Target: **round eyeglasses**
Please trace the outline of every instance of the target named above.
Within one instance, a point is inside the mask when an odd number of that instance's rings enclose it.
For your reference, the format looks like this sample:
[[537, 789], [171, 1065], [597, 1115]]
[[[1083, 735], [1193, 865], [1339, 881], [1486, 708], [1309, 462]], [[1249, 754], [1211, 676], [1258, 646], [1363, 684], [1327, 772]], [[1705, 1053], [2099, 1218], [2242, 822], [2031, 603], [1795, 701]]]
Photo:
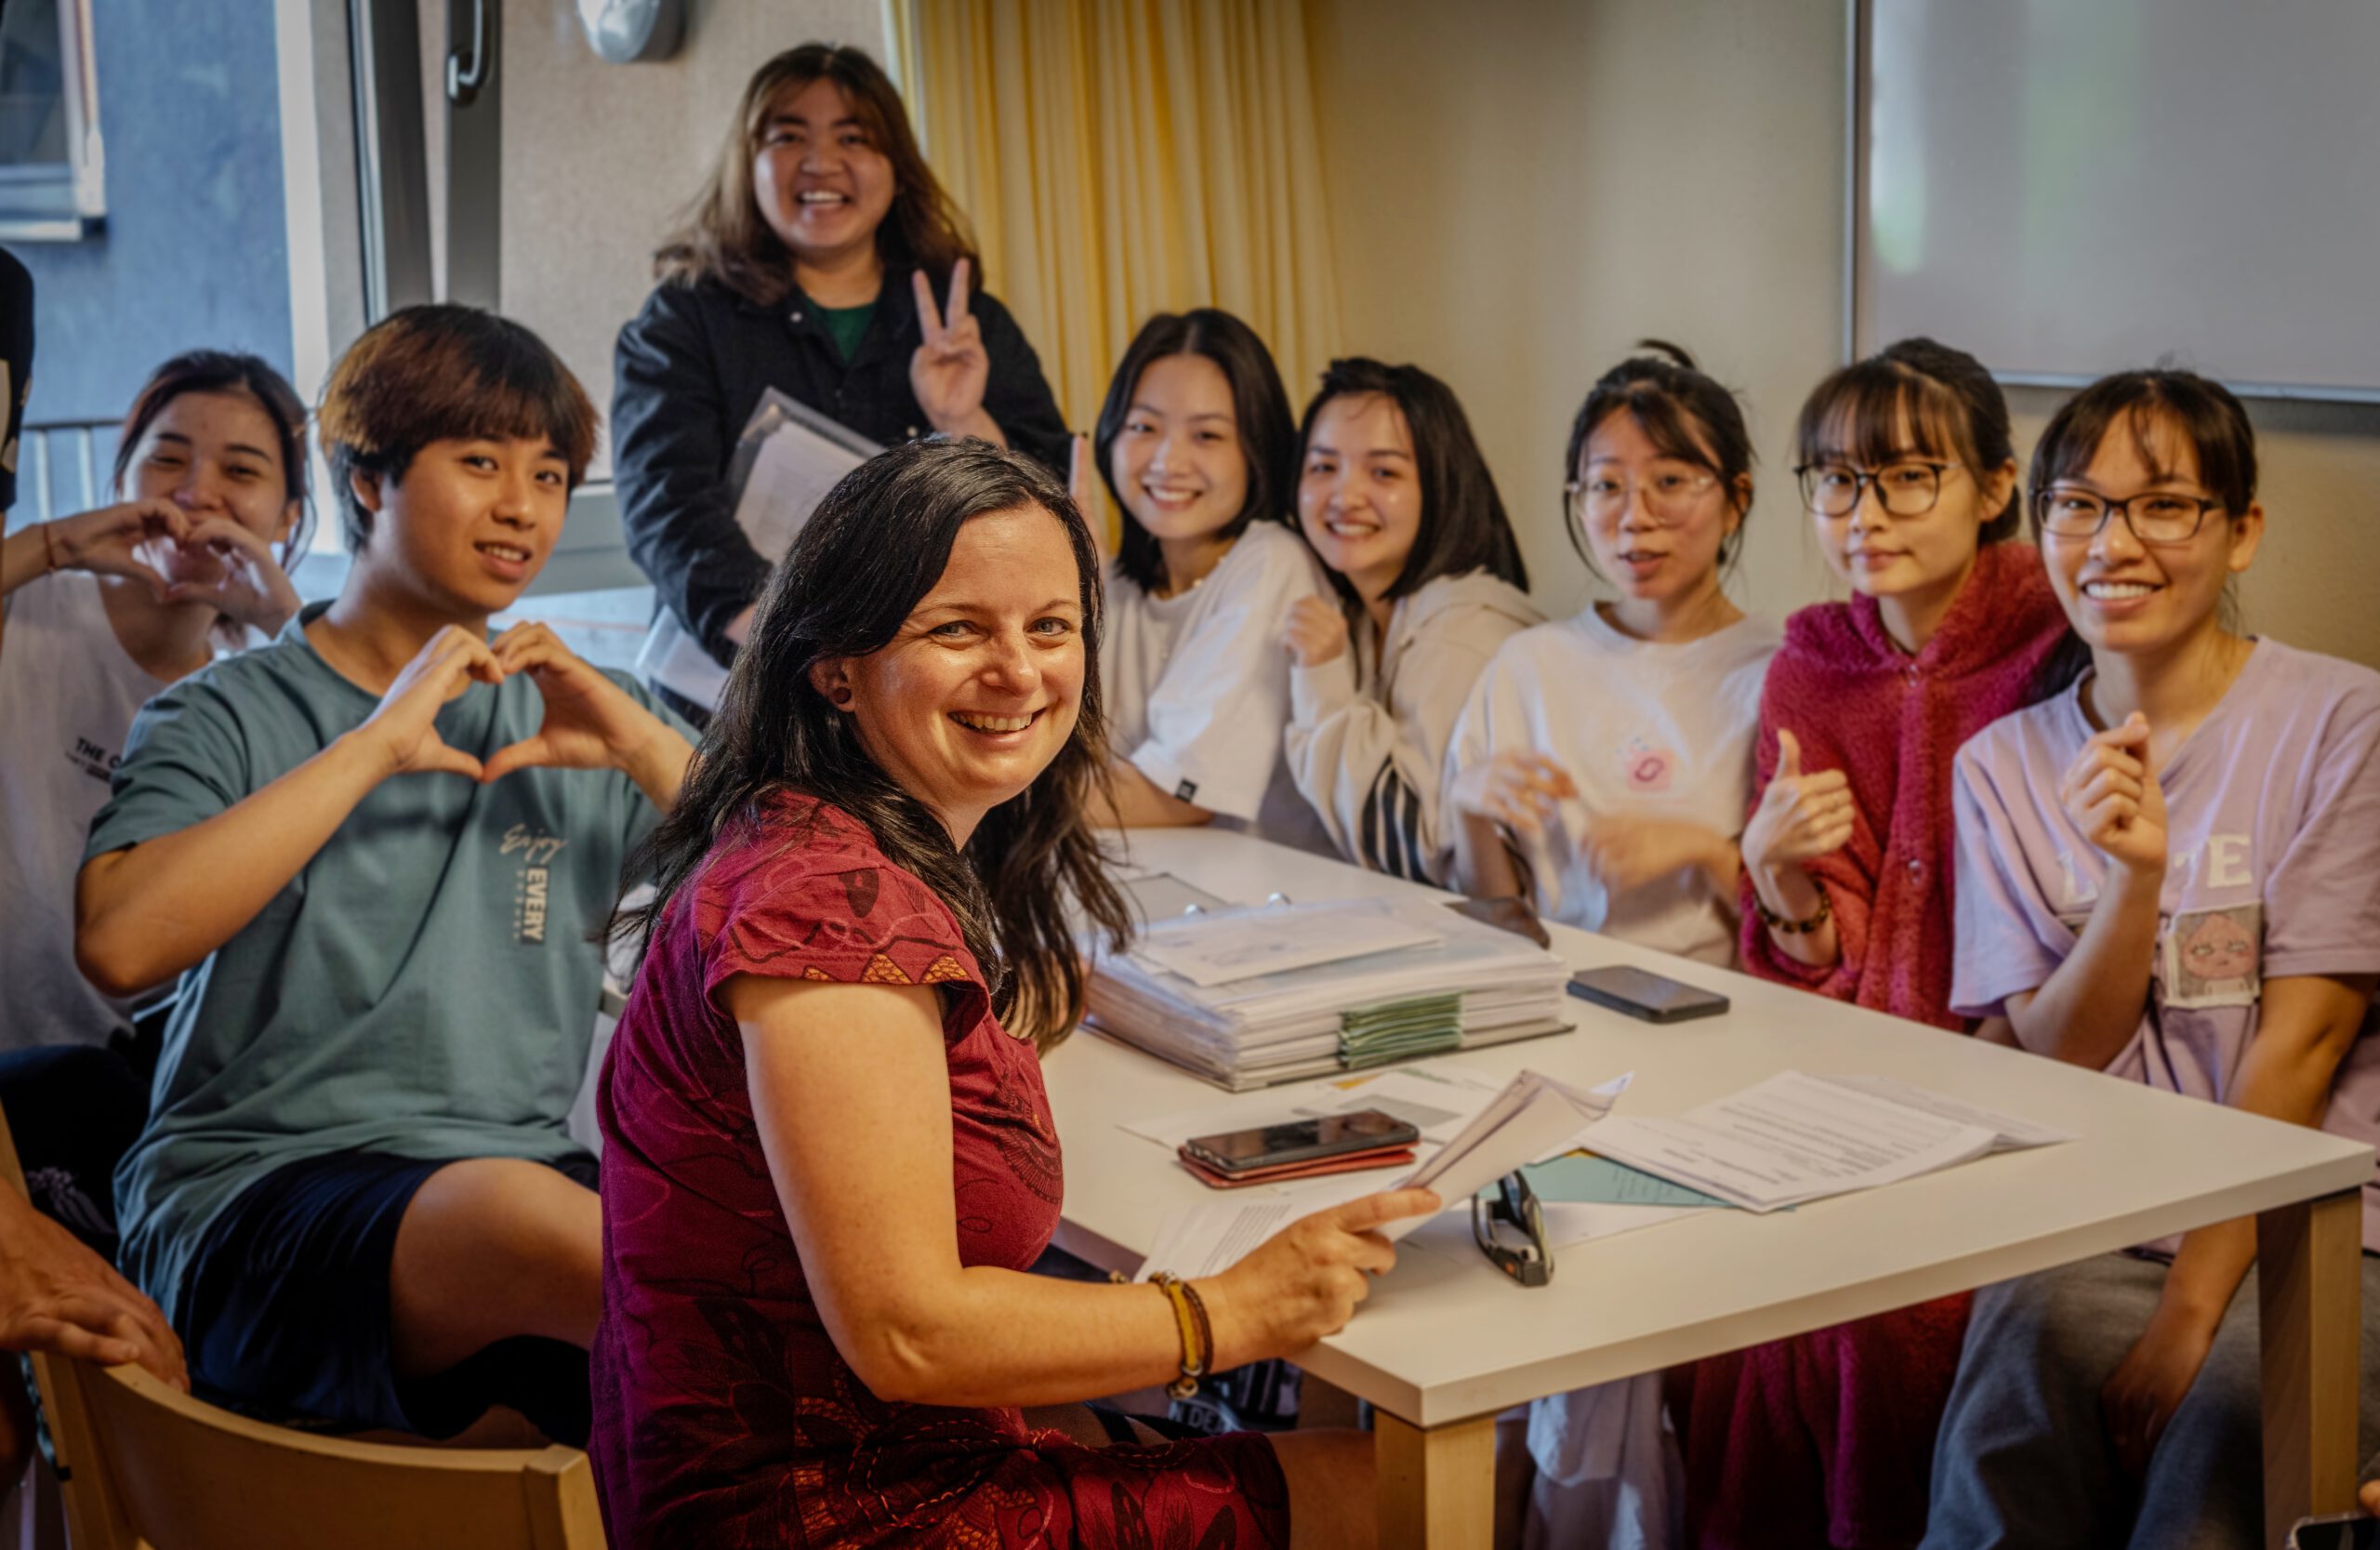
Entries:
[[1944, 475], [1961, 464], [1906, 459], [1867, 471], [1847, 464], [1828, 462], [1805, 464], [1795, 469], [1806, 510], [1819, 515], [1837, 518], [1851, 515], [1867, 489], [1872, 486], [1884, 511], [1895, 516], [1913, 517], [1931, 511], [1938, 501]]
[[1691, 516], [1701, 498], [1719, 482], [1715, 474], [1706, 470], [1656, 469], [1642, 482], [1599, 474], [1567, 484], [1564, 489], [1571, 520], [1583, 525], [1587, 521], [1611, 522], [1620, 517], [1642, 491], [1644, 509], [1657, 525], [1673, 526]]
[[2209, 513], [2225, 509], [2222, 501], [2169, 492], [2148, 492], [2113, 501], [2093, 492], [2075, 487], [2055, 485], [2035, 495], [2035, 510], [2042, 532], [2047, 536], [2071, 539], [2096, 538], [2113, 516], [2121, 514], [2135, 540], [2147, 545], [2178, 545], [2192, 540]]

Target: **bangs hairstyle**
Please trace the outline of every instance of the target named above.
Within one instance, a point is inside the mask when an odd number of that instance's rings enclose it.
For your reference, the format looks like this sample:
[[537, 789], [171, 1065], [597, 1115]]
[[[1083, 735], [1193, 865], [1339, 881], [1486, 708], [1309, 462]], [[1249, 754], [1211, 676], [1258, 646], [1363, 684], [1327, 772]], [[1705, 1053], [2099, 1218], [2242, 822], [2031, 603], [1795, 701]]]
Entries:
[[[2184, 473], [2162, 457], [2154, 434], [2162, 424], [2192, 447], [2198, 466], [2198, 483], [2224, 505], [2226, 516], [2236, 522], [2254, 503], [2258, 474], [2253, 427], [2241, 402], [2223, 385], [2185, 370], [2159, 369], [2123, 372], [2101, 378], [2059, 406], [2036, 443], [2028, 476], [2036, 497], [2056, 484], [2082, 477], [2109, 435], [2127, 433], [2139, 458], [2159, 481], [2181, 481]], [[2093, 664], [2089, 647], [2070, 630], [2044, 661], [2034, 683], [2034, 698], [2046, 698], [2073, 685]], [[2033, 535], [2039, 542], [2039, 505], [2033, 508]], [[2223, 603], [2228, 624], [2233, 604], [2228, 590]]]
[[[1106, 757], [1098, 659], [1103, 623], [1096, 553], [1084, 520], [1062, 487], [1031, 459], [979, 442], [928, 439], [886, 451], [846, 476], [827, 493], [771, 578], [676, 805], [635, 853], [623, 875], [654, 878], [659, 891], [649, 905], [619, 913], [613, 927], [642, 933], [660, 919], [719, 843], [767, 827], [774, 796], [799, 792], [833, 805], [865, 826], [887, 857], [928, 884], [950, 909], [993, 990], [992, 1007], [1009, 1029], [1048, 1050], [1080, 1016], [1085, 974], [1067, 902], [1119, 947], [1130, 924], [1086, 815], [1090, 796], [1104, 784]], [[868, 656], [886, 647], [944, 574], [960, 527], [974, 517], [1029, 508], [1044, 510], [1064, 525], [1078, 572], [1085, 670], [1078, 722], [1067, 743], [1025, 791], [990, 811], [960, 851], [941, 821], [867, 755], [850, 714], [834, 707], [810, 681], [813, 666], [826, 659]]]
[[1146, 593], [1167, 586], [1165, 561], [1156, 539], [1133, 517], [1113, 478], [1112, 451], [1127, 421], [1143, 376], [1156, 360], [1173, 355], [1198, 355], [1213, 363], [1223, 373], [1231, 393], [1238, 440], [1247, 464], [1247, 492], [1241, 510], [1220, 533], [1224, 539], [1236, 538], [1254, 519], [1289, 523], [1296, 477], [1298, 439], [1285, 389], [1270, 351], [1249, 325], [1226, 311], [1204, 307], [1181, 313], [1160, 313], [1149, 318], [1130, 343], [1115, 372], [1094, 430], [1094, 455], [1100, 476], [1123, 512], [1117, 559], [1118, 572]]
[[2254, 503], [2258, 474], [2254, 431], [2241, 402], [2219, 383], [2187, 370], [2161, 369], [2124, 372], [2101, 378], [2067, 402], [2054, 415], [2036, 444], [2030, 472], [2030, 486], [2038, 493], [2056, 483], [2082, 478], [2106, 438], [2120, 431], [2129, 435], [2141, 462], [2161, 481], [2182, 481], [2183, 471], [2162, 461], [2154, 431], [2162, 424], [2192, 448], [2197, 464], [2197, 482], [2223, 504], [2227, 514], [2236, 520]]
[[[1444, 382], [1413, 364], [1389, 365], [1369, 357], [1334, 359], [1322, 375], [1320, 389], [1306, 408], [1298, 432], [1302, 457], [1323, 406], [1341, 397], [1378, 395], [1397, 406], [1411, 440], [1421, 502], [1419, 528], [1404, 567], [1382, 597], [1389, 601], [1408, 596], [1436, 577], [1485, 570], [1524, 591], [1529, 587], [1526, 566], [1493, 478], [1456, 395]], [[1343, 604], [1357, 604], [1359, 595], [1343, 576], [1324, 567]]]
[[[1754, 454], [1740, 407], [1733, 392], [1699, 370], [1689, 352], [1667, 341], [1649, 338], [1638, 341], [1640, 353], [1622, 362], [1595, 381], [1573, 423], [1566, 451], [1564, 480], [1578, 480], [1586, 448], [1595, 431], [1613, 415], [1626, 413], [1660, 455], [1706, 469], [1719, 479], [1739, 519], [1735, 532], [1722, 540], [1718, 563], [1725, 569], [1739, 555], [1751, 500], [1738, 497], [1739, 482], [1749, 478]], [[1594, 567], [1589, 546], [1565, 501], [1565, 527], [1573, 548], [1593, 571]]]
[[358, 553], [371, 532], [372, 515], [354, 492], [355, 476], [400, 482], [422, 446], [445, 439], [547, 440], [568, 464], [570, 488], [580, 484], [594, 450], [598, 417], [585, 391], [557, 355], [531, 329], [491, 312], [452, 303], [405, 307], [364, 333], [337, 364], [325, 384], [317, 416], [321, 444], [331, 468], [346, 549]]
[[122, 424], [112, 463], [112, 482], [120, 498], [139, 443], [161, 413], [177, 399], [192, 392], [245, 398], [261, 410], [272, 424], [283, 472], [285, 501], [298, 504], [298, 516], [278, 559], [284, 573], [305, 550], [312, 524], [306, 443], [307, 410], [296, 391], [279, 372], [254, 354], [201, 349], [177, 355], [158, 366], [136, 397]]
[[813, 42], [781, 52], [762, 64], [747, 83], [721, 151], [702, 189], [680, 215], [678, 228], [654, 254], [655, 279], [684, 284], [711, 279], [755, 305], [774, 308], [794, 289], [793, 254], [770, 227], [760, 209], [754, 172], [774, 105], [823, 78], [840, 86], [853, 119], [892, 166], [895, 192], [891, 207], [875, 234], [879, 256], [888, 269], [921, 268], [941, 294], [959, 258], [971, 259], [972, 290], [983, 288], [983, 267], [965, 219], [933, 174], [919, 149], [900, 95], [877, 62], [859, 48]]
[[[1898, 341], [1880, 352], [1832, 373], [1814, 390], [1803, 406], [1797, 429], [1797, 458], [1803, 466], [1842, 457], [1871, 469], [1914, 455], [1956, 462], [1975, 480], [2015, 460], [2009, 413], [2000, 387], [1974, 356], [1922, 336]], [[1978, 542], [1989, 545], [2016, 537], [2023, 523], [2022, 485], [2012, 490], [2007, 504], [1982, 525]]]

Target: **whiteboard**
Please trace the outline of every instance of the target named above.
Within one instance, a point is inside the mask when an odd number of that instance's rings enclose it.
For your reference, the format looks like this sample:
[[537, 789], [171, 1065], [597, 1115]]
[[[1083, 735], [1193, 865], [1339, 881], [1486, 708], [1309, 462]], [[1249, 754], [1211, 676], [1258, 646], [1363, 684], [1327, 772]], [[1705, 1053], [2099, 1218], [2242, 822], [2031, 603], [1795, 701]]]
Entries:
[[1851, 152], [1851, 350], [1861, 356], [1909, 334], [1928, 334], [1975, 353], [2004, 381], [2073, 383], [2168, 359], [2251, 392], [2380, 400], [2380, 0], [1855, 0]]

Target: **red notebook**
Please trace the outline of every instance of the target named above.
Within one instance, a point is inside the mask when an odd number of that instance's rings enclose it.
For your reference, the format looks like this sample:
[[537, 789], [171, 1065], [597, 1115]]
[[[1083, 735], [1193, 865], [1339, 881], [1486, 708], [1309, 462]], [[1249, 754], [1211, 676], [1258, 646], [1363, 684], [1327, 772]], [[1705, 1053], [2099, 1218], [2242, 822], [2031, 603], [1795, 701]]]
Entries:
[[1178, 1148], [1177, 1155], [1183, 1166], [1210, 1187], [1228, 1189], [1355, 1171], [1391, 1167], [1414, 1162], [1416, 1153], [1410, 1145], [1387, 1146], [1310, 1160], [1287, 1163], [1225, 1173], [1210, 1167], [1191, 1156], [1186, 1150]]

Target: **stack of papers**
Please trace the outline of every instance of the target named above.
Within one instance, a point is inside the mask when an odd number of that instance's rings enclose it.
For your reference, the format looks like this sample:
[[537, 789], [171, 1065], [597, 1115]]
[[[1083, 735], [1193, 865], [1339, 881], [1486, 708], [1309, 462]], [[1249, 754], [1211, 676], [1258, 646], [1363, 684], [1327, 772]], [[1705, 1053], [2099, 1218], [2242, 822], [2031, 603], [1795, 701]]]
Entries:
[[1978, 1108], [1880, 1075], [1818, 1078], [1790, 1070], [1737, 1094], [1673, 1119], [1612, 1118], [1593, 1127], [1584, 1143], [1598, 1154], [1749, 1211], [1763, 1212], [1911, 1178], [1994, 1152], [2071, 1141], [2070, 1134]]
[[1118, 953], [1095, 944], [1087, 1020], [1103, 1031], [1236, 1092], [1455, 1049], [1475, 1047], [1563, 1031], [1567, 966], [1553, 954], [1519, 937], [1421, 900], [1368, 899], [1216, 911], [1155, 924]]

